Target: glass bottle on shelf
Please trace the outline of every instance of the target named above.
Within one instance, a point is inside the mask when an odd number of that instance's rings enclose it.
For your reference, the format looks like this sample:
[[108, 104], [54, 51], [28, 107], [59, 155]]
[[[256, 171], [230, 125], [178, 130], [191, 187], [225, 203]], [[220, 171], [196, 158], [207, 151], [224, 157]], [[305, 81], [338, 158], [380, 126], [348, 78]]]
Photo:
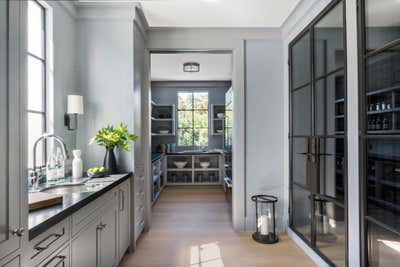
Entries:
[[374, 111], [374, 104], [370, 104], [369, 106], [369, 110], [370, 112]]
[[380, 105], [378, 101], [376, 104], [376, 106], [375, 110], [378, 111], [380, 110]]
[[377, 117], [375, 126], [375, 130], [381, 130], [382, 128], [382, 122], [380, 118], [381, 117]]
[[381, 110], [385, 110], [386, 109], [386, 105], [384, 101], [382, 101], [381, 104]]
[[387, 103], [386, 106], [386, 107], [389, 111], [391, 108], [391, 103]]
[[376, 122], [374, 116], [371, 121], [371, 126], [370, 130], [375, 130], [376, 128]]
[[383, 131], [384, 130], [388, 130], [389, 128], [389, 122], [387, 118], [386, 117], [383, 119], [382, 126]]

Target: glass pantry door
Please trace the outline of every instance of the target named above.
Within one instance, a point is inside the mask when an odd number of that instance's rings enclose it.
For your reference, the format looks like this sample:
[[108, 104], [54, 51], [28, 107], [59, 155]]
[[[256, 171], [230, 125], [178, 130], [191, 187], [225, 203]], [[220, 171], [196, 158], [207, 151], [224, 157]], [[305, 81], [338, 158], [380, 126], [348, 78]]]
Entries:
[[333, 1], [303, 33], [292, 42], [290, 47], [291, 101], [291, 129], [290, 133], [291, 153], [291, 228], [298, 234], [320, 255], [330, 264], [336, 266], [346, 266], [347, 259], [346, 254], [347, 231], [346, 212], [347, 187], [346, 172], [346, 89], [345, 66], [346, 60], [344, 30], [344, 5], [342, 1]]
[[360, 116], [362, 124], [361, 135], [363, 149], [360, 156], [362, 180], [362, 228], [363, 232], [362, 239], [362, 266], [385, 267], [399, 266], [400, 258], [400, 21], [399, 17], [400, 9], [400, 2], [396, 0], [360, 0], [360, 29], [362, 50], [360, 56], [362, 60], [361, 69], [362, 76], [360, 90], [362, 94]]

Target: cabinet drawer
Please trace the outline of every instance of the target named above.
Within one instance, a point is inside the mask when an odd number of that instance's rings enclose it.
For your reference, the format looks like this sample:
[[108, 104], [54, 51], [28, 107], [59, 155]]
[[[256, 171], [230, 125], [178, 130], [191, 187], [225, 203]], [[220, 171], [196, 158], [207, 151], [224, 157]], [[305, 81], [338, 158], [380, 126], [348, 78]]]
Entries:
[[69, 240], [70, 232], [70, 222], [69, 217], [63, 221], [52, 227], [50, 229], [36, 237], [30, 241], [30, 257], [32, 265], [36, 265], [60, 247]]
[[76, 212], [72, 216], [72, 235], [75, 235], [87, 225], [97, 218], [101, 213], [102, 207], [117, 194], [117, 189], [113, 189], [97, 199], [91, 202]]
[[70, 265], [70, 259], [69, 254], [70, 256], [69, 250], [69, 246], [66, 246], [61, 249], [47, 258], [41, 263], [38, 265], [36, 266], [41, 267], [69, 267]]

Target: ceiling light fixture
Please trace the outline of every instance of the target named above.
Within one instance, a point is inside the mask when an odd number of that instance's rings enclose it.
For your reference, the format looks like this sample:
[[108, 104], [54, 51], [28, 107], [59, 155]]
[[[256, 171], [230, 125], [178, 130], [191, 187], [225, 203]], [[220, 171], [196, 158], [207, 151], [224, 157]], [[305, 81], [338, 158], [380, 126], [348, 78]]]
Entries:
[[186, 72], [192, 73], [195, 72], [199, 72], [200, 70], [200, 64], [196, 62], [187, 62], [183, 64], [183, 71]]

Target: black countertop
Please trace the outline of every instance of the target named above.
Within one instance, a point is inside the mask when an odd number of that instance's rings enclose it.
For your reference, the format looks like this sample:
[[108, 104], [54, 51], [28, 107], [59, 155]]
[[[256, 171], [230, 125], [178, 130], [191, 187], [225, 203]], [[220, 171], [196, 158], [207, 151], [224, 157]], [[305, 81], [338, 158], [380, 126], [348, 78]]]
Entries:
[[29, 240], [31, 240], [42, 233], [46, 231], [46, 230], [64, 219], [89, 203], [115, 187], [124, 181], [131, 177], [132, 173], [127, 173], [123, 174], [111, 175], [105, 178], [112, 179], [112, 182], [106, 186], [101, 188], [96, 191], [73, 193], [68, 193], [63, 195], [63, 204], [57, 205], [50, 207], [42, 209], [29, 212]]

